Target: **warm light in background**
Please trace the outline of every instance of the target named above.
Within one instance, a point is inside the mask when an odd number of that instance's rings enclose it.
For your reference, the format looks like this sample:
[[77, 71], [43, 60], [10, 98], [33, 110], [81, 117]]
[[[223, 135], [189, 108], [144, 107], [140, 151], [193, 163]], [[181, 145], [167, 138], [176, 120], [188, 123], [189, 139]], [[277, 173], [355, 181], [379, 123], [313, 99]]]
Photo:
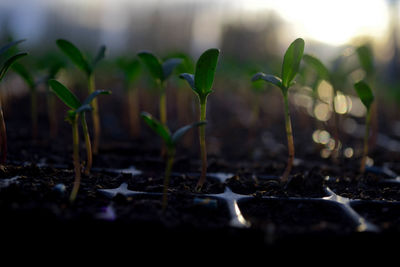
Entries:
[[32, 41], [40, 35], [40, 29], [47, 23], [43, 20], [46, 9], [57, 9], [61, 12], [67, 13], [71, 20], [92, 27], [96, 25], [104, 30], [103, 40], [109, 42], [120, 42], [124, 35], [123, 31], [131, 27], [129, 17], [134, 16], [143, 9], [154, 9], [162, 12], [166, 8], [174, 9], [181, 13], [186, 11], [179, 9], [186, 6], [188, 10], [192, 10], [197, 18], [194, 19], [193, 29], [194, 47], [219, 45], [221, 29], [227, 19], [236, 18], [241, 22], [266, 18], [273, 12], [287, 22], [290, 27], [282, 29], [279, 38], [286, 43], [295, 37], [315, 40], [332, 45], [343, 45], [358, 36], [370, 36], [376, 39], [381, 39], [388, 36], [389, 24], [389, 14], [388, 1], [382, 0], [301, 0], [213, 0], [170, 0], [166, 1], [152, 0], [84, 0], [2, 0], [0, 4], [0, 15], [4, 14], [1, 9], [6, 9], [12, 20], [11, 25], [17, 34]]

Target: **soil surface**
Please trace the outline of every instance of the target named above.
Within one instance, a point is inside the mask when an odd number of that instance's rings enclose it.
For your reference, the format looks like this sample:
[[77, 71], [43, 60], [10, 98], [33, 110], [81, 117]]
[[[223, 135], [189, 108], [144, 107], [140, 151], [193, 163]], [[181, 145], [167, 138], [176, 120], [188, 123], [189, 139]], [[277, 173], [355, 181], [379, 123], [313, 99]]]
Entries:
[[[181, 249], [218, 248], [245, 249], [243, 243], [250, 249], [268, 249], [272, 251], [309, 245], [318, 250], [321, 244], [333, 248], [339, 245], [346, 248], [357, 246], [369, 247], [373, 244], [387, 244], [399, 236], [399, 212], [400, 184], [382, 168], [389, 165], [394, 173], [400, 170], [396, 165], [400, 153], [390, 153], [378, 147], [370, 154], [375, 160], [375, 169], [370, 169], [362, 176], [358, 171], [359, 158], [340, 158], [337, 162], [319, 156], [314, 147], [298, 141], [295, 164], [288, 183], [281, 183], [278, 178], [283, 172], [286, 162], [285, 142], [276, 137], [274, 128], [268, 135], [259, 129], [254, 133], [255, 139], [237, 144], [238, 136], [223, 135], [227, 129], [219, 127], [209, 133], [208, 179], [200, 192], [195, 190], [201, 166], [196, 140], [188, 146], [179, 146], [168, 191], [168, 204], [166, 210], [162, 210], [162, 201], [165, 161], [160, 155], [160, 142], [153, 133], [145, 129], [139, 138], [131, 138], [123, 134], [112, 136], [109, 129], [105, 131], [99, 153], [94, 158], [93, 170], [89, 176], [83, 175], [78, 197], [74, 203], [68, 202], [74, 179], [71, 160], [70, 131], [68, 123], [61, 125], [59, 130], [69, 134], [60, 134], [58, 139], [50, 139], [47, 132], [48, 126], [42, 117], [37, 140], [32, 141], [27, 125], [21, 122], [29, 119], [25, 115], [13, 112], [9, 117], [9, 155], [7, 164], [0, 167], [0, 200], [1, 224], [12, 242], [24, 237], [41, 238], [41, 234], [47, 234], [49, 243], [80, 240], [77, 246], [98, 245], [123, 247], [122, 237], [136, 244], [155, 246], [161, 249], [172, 248], [172, 243]], [[101, 192], [105, 189], [117, 189], [125, 182], [131, 195], [117, 193], [112, 199]], [[242, 130], [238, 133], [244, 141], [249, 132]], [[82, 142], [81, 160], [85, 161], [84, 142]], [[366, 220], [369, 224], [359, 224], [359, 218]], [[16, 100], [21, 106], [27, 99]], [[268, 148], [262, 138], [269, 140]], [[227, 136], [223, 143], [220, 136]]]

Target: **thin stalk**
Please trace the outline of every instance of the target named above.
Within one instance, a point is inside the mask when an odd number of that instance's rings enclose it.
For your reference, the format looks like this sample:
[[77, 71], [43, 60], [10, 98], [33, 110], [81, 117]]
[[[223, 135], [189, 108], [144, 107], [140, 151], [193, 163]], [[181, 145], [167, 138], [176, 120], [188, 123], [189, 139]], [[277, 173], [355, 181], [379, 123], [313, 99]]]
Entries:
[[90, 137], [87, 125], [85, 113], [82, 113], [81, 118], [81, 123], [85, 140], [85, 144], [87, 153], [87, 161], [84, 174], [87, 175], [89, 175], [91, 167], [92, 167], [92, 150]]
[[3, 164], [5, 163], [7, 156], [7, 138], [5, 122], [2, 108], [0, 102], [0, 139], [1, 145], [0, 143], [1, 154], [0, 163]]
[[[93, 154], [97, 154], [98, 153], [100, 138], [101, 133], [100, 122], [98, 106], [98, 102], [96, 98], [91, 102], [91, 107], [93, 108], [92, 112], [93, 128]], [[92, 73], [89, 77], [88, 82], [89, 94], [93, 93], [95, 90], [95, 78], [93, 74]]]
[[168, 200], [168, 190], [170, 179], [173, 163], [174, 161], [175, 149], [171, 149], [173, 150], [168, 151], [168, 155], [167, 160], [165, 174], [163, 190], [162, 209], [164, 212], [166, 208]]
[[75, 179], [72, 191], [70, 196], [70, 200], [71, 204], [76, 198], [79, 189], [81, 177], [80, 163], [79, 152], [79, 138], [78, 127], [77, 118], [76, 116], [72, 122], [72, 127], [73, 147], [73, 159], [75, 175]]
[[289, 94], [285, 93], [283, 94], [284, 102], [285, 123], [286, 132], [287, 136], [288, 150], [288, 160], [286, 168], [282, 176], [281, 175], [281, 180], [282, 182], [286, 182], [291, 171], [293, 166], [294, 156], [295, 152], [294, 145], [292, 130], [291, 118], [290, 117], [288, 99], [288, 95]]
[[48, 89], [47, 96], [47, 102], [48, 116], [50, 131], [50, 137], [53, 139], [55, 139], [57, 135], [57, 119], [56, 115], [57, 113], [55, 109], [56, 109], [56, 106], [55, 97]]
[[[160, 100], [159, 104], [160, 122], [164, 125], [166, 125], [167, 121], [167, 109], [166, 96], [166, 92], [164, 84], [161, 81], [160, 86]], [[161, 150], [161, 157], [164, 158], [167, 150], [165, 142], [163, 142]]]
[[368, 109], [365, 122], [365, 131], [364, 140], [363, 155], [361, 161], [360, 168], [360, 172], [363, 173], [365, 172], [366, 162], [368, 154], [369, 146], [368, 147], [370, 131], [371, 113], [371, 109]]
[[[200, 127], [199, 125], [199, 137], [200, 147], [202, 166], [201, 171], [201, 175], [196, 187], [197, 191], [200, 191], [203, 185], [206, 180], [207, 168], [207, 154], [206, 150], [205, 133], [205, 125], [201, 125]], [[205, 121], [206, 119], [206, 107], [207, 97], [203, 97], [205, 98], [200, 98], [200, 121]]]
[[140, 133], [140, 126], [138, 110], [139, 108], [138, 94], [138, 90], [135, 89], [131, 87], [127, 93], [128, 95], [128, 108], [130, 132], [131, 137], [138, 137]]
[[31, 88], [31, 110], [32, 128], [32, 139], [35, 140], [36, 140], [38, 131], [38, 122], [37, 103], [37, 91], [35, 87]]
[[165, 125], [166, 125], [167, 121], [167, 110], [166, 93], [165, 88], [162, 84], [161, 86], [161, 92], [159, 105], [160, 119], [161, 123]]
[[339, 117], [337, 112], [335, 103], [335, 99], [337, 95], [337, 91], [334, 87], [333, 90], [333, 96], [332, 105], [334, 121], [334, 126], [333, 133], [335, 144], [332, 155], [332, 158], [335, 163], [337, 163], [340, 155], [340, 149], [339, 130]]

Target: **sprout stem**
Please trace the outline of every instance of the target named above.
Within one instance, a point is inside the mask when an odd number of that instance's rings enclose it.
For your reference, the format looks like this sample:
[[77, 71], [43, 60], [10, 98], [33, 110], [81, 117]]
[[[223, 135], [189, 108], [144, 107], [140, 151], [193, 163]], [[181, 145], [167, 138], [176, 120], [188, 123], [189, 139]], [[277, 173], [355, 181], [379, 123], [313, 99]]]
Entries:
[[[197, 191], [200, 191], [203, 185], [206, 180], [207, 166], [207, 154], [206, 150], [205, 133], [205, 125], [200, 125], [199, 128], [199, 138], [200, 144], [201, 158], [202, 162], [201, 175], [196, 187]], [[200, 99], [200, 121], [205, 121], [206, 119], [206, 107], [207, 97], [203, 97], [201, 98]]]
[[84, 174], [87, 175], [89, 175], [91, 167], [92, 167], [92, 151], [90, 137], [87, 125], [85, 113], [82, 113], [81, 118], [81, 122], [84, 136], [85, 140], [85, 144], [87, 153], [87, 162]]
[[[101, 133], [98, 106], [98, 102], [96, 98], [91, 102], [91, 107], [93, 108], [92, 112], [93, 128], [93, 154], [97, 155], [99, 147], [100, 137]], [[95, 78], [93, 74], [91, 74], [88, 79], [88, 81], [89, 95], [95, 91]]]
[[7, 138], [6, 129], [3, 112], [2, 110], [1, 103], [0, 104], [0, 134], [1, 148], [0, 146], [1, 152], [1, 156], [0, 163], [3, 164], [5, 163], [7, 156]]
[[131, 136], [134, 137], [138, 137], [140, 133], [140, 127], [138, 110], [139, 106], [138, 96], [138, 92], [139, 91], [134, 88], [130, 88], [128, 92], [128, 102], [130, 131]]
[[288, 99], [288, 95], [289, 94], [285, 93], [283, 94], [284, 102], [285, 123], [285, 124], [287, 136], [288, 148], [288, 160], [286, 168], [282, 176], [281, 175], [281, 180], [282, 182], [286, 182], [293, 166], [294, 156], [295, 152], [294, 145], [292, 130], [291, 120], [289, 110]]
[[363, 155], [361, 161], [360, 168], [360, 172], [363, 173], [365, 172], [366, 162], [368, 154], [369, 146], [368, 144], [369, 140], [370, 131], [371, 113], [371, 109], [368, 109], [366, 117], [365, 127], [364, 144], [363, 151]]
[[167, 121], [167, 108], [166, 97], [166, 93], [165, 89], [163, 85], [161, 85], [161, 92], [159, 105], [160, 119], [161, 123], [165, 125], [166, 125]]
[[333, 90], [333, 98], [332, 105], [334, 121], [334, 127], [333, 132], [335, 144], [334, 150], [333, 148], [332, 158], [335, 163], [337, 163], [340, 155], [340, 149], [339, 130], [339, 117], [337, 112], [335, 103], [335, 99], [337, 95], [337, 91], [334, 87]]
[[72, 127], [73, 147], [73, 159], [75, 175], [75, 179], [72, 191], [70, 197], [70, 201], [72, 204], [76, 198], [79, 189], [81, 177], [80, 163], [79, 152], [79, 138], [77, 120], [77, 116], [71, 121]]
[[32, 139], [36, 141], [38, 129], [38, 123], [37, 104], [37, 92], [36, 88], [31, 88], [31, 107], [32, 125]]
[[57, 113], [55, 109], [56, 109], [56, 104], [54, 95], [48, 89], [47, 96], [47, 100], [48, 116], [50, 131], [50, 137], [53, 139], [55, 139], [57, 134], [57, 117], [56, 115]]
[[171, 173], [174, 160], [175, 150], [176, 149], [169, 149], [167, 159], [165, 174], [163, 190], [162, 209], [164, 212], [166, 208], [168, 200], [168, 188], [170, 180]]

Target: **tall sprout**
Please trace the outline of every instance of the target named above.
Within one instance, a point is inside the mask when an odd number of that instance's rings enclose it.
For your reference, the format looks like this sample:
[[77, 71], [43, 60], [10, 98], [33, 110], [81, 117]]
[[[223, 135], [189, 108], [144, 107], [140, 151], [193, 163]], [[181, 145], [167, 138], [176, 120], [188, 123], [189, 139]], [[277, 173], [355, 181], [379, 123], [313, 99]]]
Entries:
[[[96, 90], [92, 93], [81, 103], [77, 97], [66, 87], [62, 84], [56, 80], [49, 80], [49, 85], [54, 93], [57, 95], [60, 100], [70, 108], [67, 113], [66, 120], [71, 124], [72, 128], [73, 150], [73, 162], [75, 175], [75, 179], [74, 183], [73, 188], [70, 195], [70, 201], [73, 202], [76, 198], [80, 186], [81, 178], [80, 160], [79, 151], [79, 132], [78, 128], [79, 116], [81, 119], [81, 123], [84, 130], [85, 140], [90, 140], [89, 134], [87, 128], [85, 117], [85, 112], [94, 110], [93, 109], [90, 104], [98, 95], [105, 94], [110, 94], [110, 91], [100, 90]], [[91, 165], [91, 147], [89, 141], [89, 147], [87, 142], [86, 145], [88, 160], [85, 171], [88, 175]]]
[[156, 119], [150, 114], [146, 112], [142, 112], [141, 116], [148, 126], [162, 138], [166, 145], [167, 151], [166, 155], [167, 155], [165, 174], [163, 190], [163, 196], [162, 207], [164, 211], [167, 205], [167, 196], [169, 183], [172, 169], [176, 151], [176, 146], [179, 141], [191, 128], [201, 126], [207, 122], [196, 122], [189, 125], [184, 126], [180, 128], [175, 132], [171, 133], [168, 127], [160, 122]]
[[[324, 80], [328, 82], [333, 85], [333, 81], [332, 76], [328, 69], [326, 67], [318, 58], [314, 56], [309, 54], [304, 54], [303, 59], [306, 63], [309, 66], [315, 70], [317, 74], [317, 80], [316, 84], [320, 84], [320, 81]], [[332, 105], [334, 124], [334, 132], [333, 137], [334, 135], [335, 146], [333, 150], [333, 160], [337, 160], [339, 156], [340, 145], [339, 130], [339, 119], [337, 111], [336, 112], [335, 98], [337, 95], [337, 89], [333, 86]], [[317, 89], [314, 85], [313, 91]]]
[[[96, 87], [95, 84], [95, 77], [94, 73], [95, 69], [98, 64], [105, 56], [106, 48], [105, 46], [101, 46], [93, 60], [89, 61], [75, 45], [68, 41], [63, 39], [57, 39], [56, 43], [60, 50], [80, 69], [86, 74], [88, 83], [88, 95], [94, 92]], [[93, 139], [93, 153], [96, 154], [98, 153], [99, 144], [101, 135], [101, 129], [99, 113], [98, 102], [95, 98], [90, 105], [93, 109], [92, 113], [93, 127], [94, 136]]]
[[133, 137], [138, 137], [140, 133], [139, 108], [139, 92], [136, 84], [138, 79], [140, 75], [141, 69], [140, 63], [138, 59], [131, 59], [121, 58], [117, 60], [117, 65], [124, 75], [124, 91], [126, 94], [128, 106], [129, 125], [130, 135]]
[[167, 109], [166, 88], [166, 84], [168, 79], [171, 75], [173, 71], [182, 61], [180, 58], [170, 58], [163, 61], [156, 57], [153, 53], [147, 51], [143, 51], [138, 53], [138, 57], [142, 60], [148, 69], [152, 77], [155, 81], [157, 85], [160, 97], [159, 106], [159, 115], [161, 123], [166, 125], [167, 121]]
[[252, 79], [254, 82], [261, 79], [276, 86], [280, 88], [283, 96], [284, 104], [284, 108], [285, 126], [287, 138], [288, 148], [288, 158], [287, 165], [283, 174], [281, 177], [281, 182], [287, 182], [289, 174], [290, 174], [293, 164], [295, 153], [294, 143], [292, 130], [292, 126], [289, 109], [288, 97], [288, 93], [289, 89], [294, 83], [294, 79], [298, 72], [303, 55], [304, 49], [305, 44], [303, 39], [299, 38], [291, 43], [284, 56], [282, 67], [281, 77], [276, 76], [260, 72], [254, 75]]
[[[1, 155], [0, 159], [0, 163], [3, 164], [5, 163], [7, 156], [7, 137], [6, 128], [2, 107], [0, 102], [0, 151]], [[19, 52], [7, 58], [0, 69], [0, 82], [3, 80], [9, 68], [19, 59], [29, 54], [25, 52]], [[20, 40], [16, 41], [10, 42], [0, 47], [0, 56], [4, 55], [9, 49], [20, 43], [24, 41], [25, 40]]]
[[38, 128], [38, 113], [37, 92], [37, 88], [39, 84], [39, 82], [34, 80], [36, 79], [34, 77], [31, 73], [25, 66], [20, 63], [15, 63], [12, 68], [25, 82], [27, 85], [30, 91], [31, 107], [30, 114], [31, 112], [32, 136], [33, 141], [37, 138]]
[[[196, 64], [195, 74], [184, 73], [180, 75], [181, 78], [186, 80], [192, 89], [194, 93], [198, 96], [200, 107], [200, 121], [206, 121], [206, 108], [208, 95], [213, 91], [212, 88], [213, 83], [220, 50], [213, 48], [207, 50], [201, 55]], [[206, 180], [207, 168], [207, 154], [206, 150], [205, 129], [205, 125], [201, 125], [199, 129], [200, 148], [202, 165], [201, 170], [201, 175], [199, 180], [197, 184], [197, 190], [201, 190], [203, 185]]]
[[361, 159], [360, 168], [360, 172], [363, 173], [365, 172], [366, 164], [369, 148], [370, 127], [371, 121], [371, 111], [372, 105], [374, 102], [374, 96], [371, 89], [367, 83], [363, 81], [360, 81], [354, 84], [355, 91], [356, 89], [357, 94], [367, 110], [365, 121], [365, 129], [363, 149], [363, 154]]

